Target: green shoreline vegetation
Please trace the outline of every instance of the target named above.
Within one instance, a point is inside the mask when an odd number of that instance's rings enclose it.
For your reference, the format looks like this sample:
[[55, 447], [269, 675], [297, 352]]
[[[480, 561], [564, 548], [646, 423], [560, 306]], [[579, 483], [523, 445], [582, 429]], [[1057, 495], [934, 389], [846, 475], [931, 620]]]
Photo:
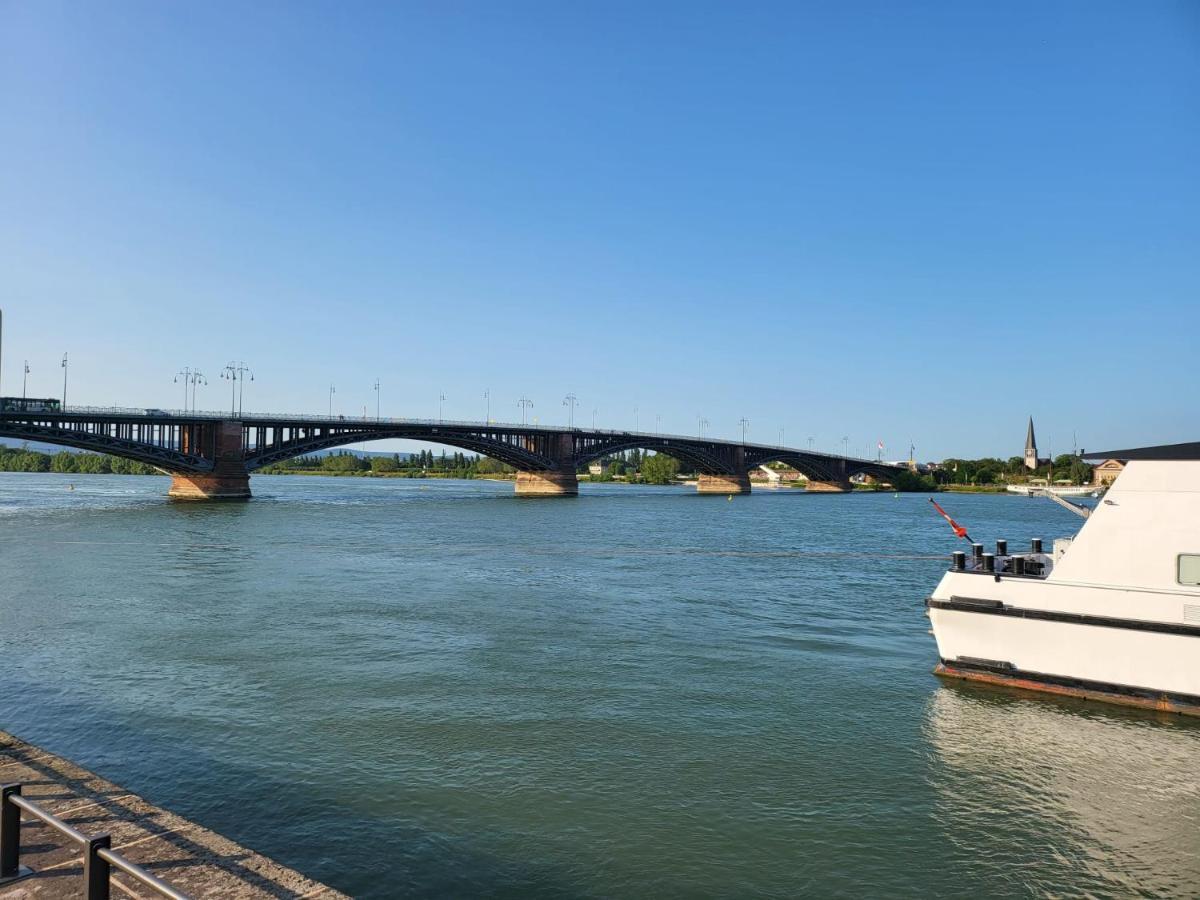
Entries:
[[[515, 479], [516, 469], [489, 457], [425, 450], [413, 454], [364, 457], [345, 451], [319, 456], [301, 456], [259, 469], [259, 474], [361, 477], [488, 479]], [[1093, 468], [1074, 455], [1064, 454], [1036, 470], [1025, 469], [1022, 458], [948, 459], [928, 473], [900, 471], [887, 483], [854, 484], [855, 491], [1004, 493], [1007, 484], [1028, 483], [1031, 478], [1052, 478], [1074, 484], [1090, 484]], [[109, 455], [65, 450], [52, 454], [28, 449], [0, 445], [0, 471], [75, 474], [111, 474], [160, 475], [166, 473], [148, 464]], [[692, 467], [666, 454], [647, 454], [633, 449], [603, 461], [599, 474], [580, 473], [580, 478], [593, 482], [668, 485], [697, 476]], [[770, 465], [782, 472], [789, 468], [778, 462]], [[789, 482], [792, 487], [803, 488], [804, 482]]]

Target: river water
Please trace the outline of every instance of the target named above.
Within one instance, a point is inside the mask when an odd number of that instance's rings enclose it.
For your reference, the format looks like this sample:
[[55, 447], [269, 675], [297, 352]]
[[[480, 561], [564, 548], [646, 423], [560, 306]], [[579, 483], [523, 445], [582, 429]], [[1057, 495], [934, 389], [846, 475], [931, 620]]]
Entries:
[[[1200, 727], [1158, 715], [939, 683], [922, 604], [956, 543], [923, 495], [822, 495], [763, 490], [745, 498], [701, 497], [686, 489], [584, 485], [578, 499], [516, 499], [508, 483], [255, 476], [255, 500], [242, 504], [168, 504], [165, 478], [0, 474], [0, 726], [327, 883], [359, 896], [658, 897], [1200, 895]], [[980, 539], [1070, 535], [1081, 521], [1049, 502], [1008, 496], [946, 496], [944, 505]]]

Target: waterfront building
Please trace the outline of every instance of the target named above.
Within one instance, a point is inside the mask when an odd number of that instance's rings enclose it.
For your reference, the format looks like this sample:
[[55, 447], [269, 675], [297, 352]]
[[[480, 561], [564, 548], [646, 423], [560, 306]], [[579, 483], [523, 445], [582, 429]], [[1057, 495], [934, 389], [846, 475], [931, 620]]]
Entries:
[[1108, 459], [1095, 467], [1093, 471], [1093, 484], [1096, 486], [1107, 486], [1112, 483], [1125, 467], [1125, 463], [1117, 459]]

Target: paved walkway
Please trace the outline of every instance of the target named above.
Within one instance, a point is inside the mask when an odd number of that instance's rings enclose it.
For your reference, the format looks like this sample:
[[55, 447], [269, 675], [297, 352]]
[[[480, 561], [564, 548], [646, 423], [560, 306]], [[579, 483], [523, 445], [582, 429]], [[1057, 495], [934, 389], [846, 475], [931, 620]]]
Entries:
[[[70, 762], [0, 731], [0, 783], [21, 783], [23, 796], [89, 836], [110, 832], [114, 850], [194, 898], [288, 898], [292, 900], [333, 900], [346, 896], [196, 824], [164, 810]], [[52, 900], [83, 897], [82, 856], [75, 844], [52, 828], [22, 812], [21, 863], [33, 869], [34, 876], [0, 887], [0, 900]], [[159, 896], [113, 869], [112, 897], [152, 898]]]

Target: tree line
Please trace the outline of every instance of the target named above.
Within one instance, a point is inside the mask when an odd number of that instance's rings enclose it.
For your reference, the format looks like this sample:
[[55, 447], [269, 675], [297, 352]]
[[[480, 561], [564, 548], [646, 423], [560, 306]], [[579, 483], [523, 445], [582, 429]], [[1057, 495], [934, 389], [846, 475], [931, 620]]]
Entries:
[[44, 472], [90, 474], [120, 474], [147, 475], [162, 474], [159, 470], [145, 463], [104, 454], [62, 451], [52, 454], [31, 450], [25, 447], [17, 448], [0, 445], [0, 471], [13, 472]]

